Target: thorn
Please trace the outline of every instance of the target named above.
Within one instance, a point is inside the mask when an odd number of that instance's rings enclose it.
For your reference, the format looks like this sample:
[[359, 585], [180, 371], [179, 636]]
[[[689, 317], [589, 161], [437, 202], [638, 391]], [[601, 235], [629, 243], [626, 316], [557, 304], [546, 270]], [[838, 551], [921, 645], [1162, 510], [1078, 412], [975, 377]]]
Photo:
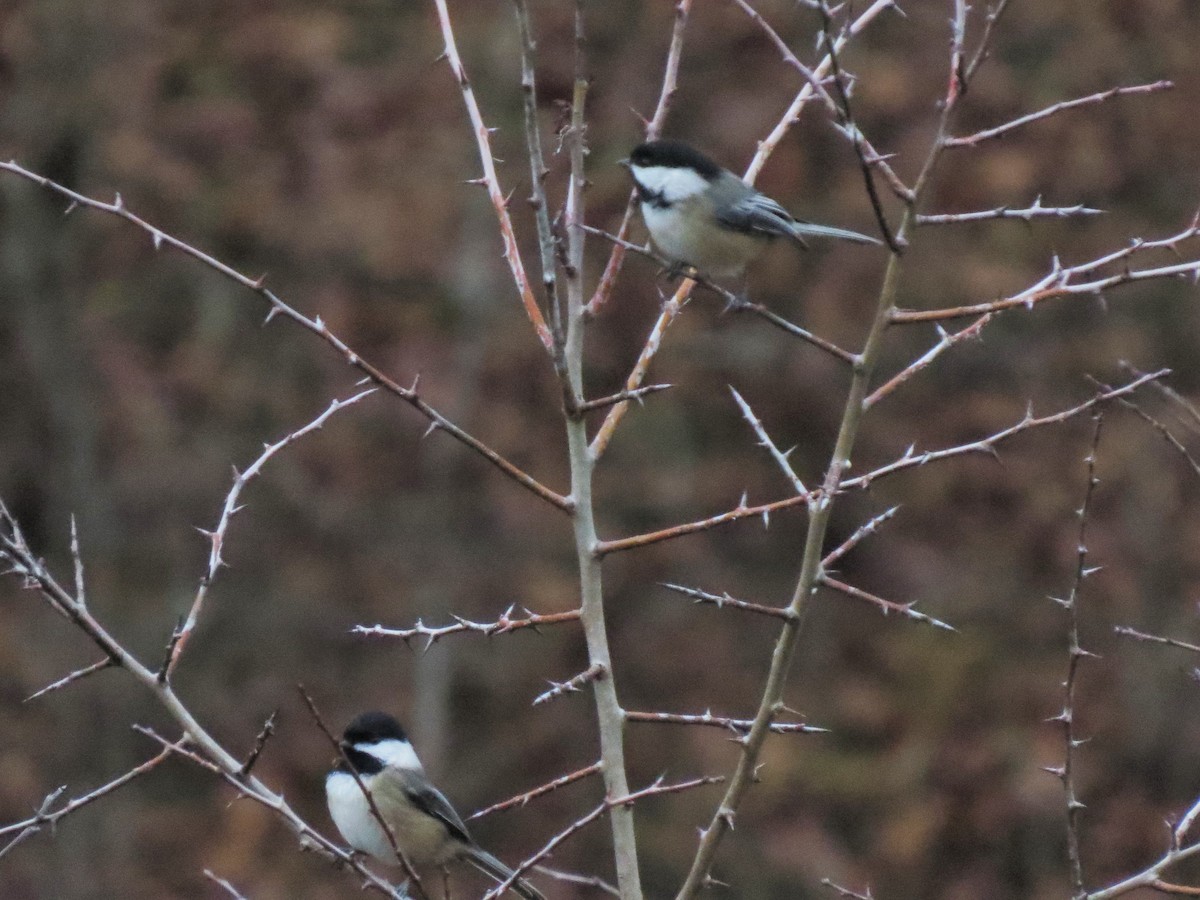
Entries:
[[438, 422], [432, 421], [426, 431], [422, 434], [421, 439], [423, 440], [437, 430], [438, 430], [439, 426]]

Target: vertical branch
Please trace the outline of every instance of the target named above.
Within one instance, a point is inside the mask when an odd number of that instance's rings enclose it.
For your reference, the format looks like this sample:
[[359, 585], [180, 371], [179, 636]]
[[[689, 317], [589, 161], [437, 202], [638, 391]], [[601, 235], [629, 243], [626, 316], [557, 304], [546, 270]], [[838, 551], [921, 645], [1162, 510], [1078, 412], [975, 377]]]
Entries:
[[1076, 795], [1074, 776], [1075, 764], [1074, 751], [1082, 742], [1077, 736], [1074, 720], [1076, 686], [1079, 665], [1082, 659], [1094, 655], [1080, 647], [1079, 632], [1078, 601], [1084, 579], [1095, 570], [1087, 568], [1087, 523], [1091, 503], [1098, 480], [1095, 471], [1096, 458], [1103, 425], [1103, 414], [1097, 410], [1091, 446], [1085, 461], [1087, 468], [1087, 481], [1082, 504], [1078, 511], [1079, 523], [1076, 564], [1072, 585], [1067, 597], [1057, 601], [1068, 613], [1068, 646], [1069, 658], [1067, 675], [1064, 684], [1064, 705], [1062, 711], [1052, 720], [1062, 726], [1064, 739], [1064, 761], [1063, 766], [1047, 769], [1062, 780], [1065, 795], [1068, 848], [1072, 882], [1072, 897], [1081, 900], [1088, 895], [1084, 886], [1079, 837], [1079, 815], [1084, 807]]
[[545, 181], [549, 171], [545, 164], [538, 123], [538, 110], [536, 86], [535, 46], [527, 0], [514, 0], [515, 9], [522, 49], [522, 72], [521, 85], [524, 98], [524, 117], [531, 176], [531, 194], [529, 201], [534, 210], [537, 228], [545, 303], [550, 313], [555, 366], [561, 377], [565, 377], [565, 363], [563, 359], [563, 334], [561, 316], [561, 305], [558, 293], [555, 238], [551, 226], [545, 190]]
[[[578, 410], [583, 397], [583, 342], [587, 322], [583, 289], [585, 160], [586, 140], [584, 112], [588, 86], [585, 70], [583, 0], [575, 0], [575, 76], [571, 122], [567, 136], [571, 170], [566, 208], [567, 254], [565, 269], [568, 320], [565, 347], [569, 400], [565, 413], [574, 508], [574, 535], [580, 575], [581, 617], [591, 669], [597, 673], [592, 683], [597, 714], [603, 776], [607, 801], [629, 796], [623, 741], [624, 716], [617, 697], [605, 622], [601, 562], [595, 525], [592, 489], [595, 458], [589, 450], [585, 418]], [[621, 895], [626, 900], [642, 900], [632, 807], [618, 804], [610, 812], [615, 866]]]
[[508, 210], [508, 199], [501, 190], [490, 143], [490, 132], [484, 120], [458, 51], [446, 0], [434, 0], [444, 44], [444, 54], [460, 87], [475, 137], [484, 174], [478, 183], [486, 187], [497, 216], [504, 247], [504, 254], [529, 319], [543, 345], [553, 353], [554, 339], [535, 298], [520, 255], [514, 230]]
[[[881, 354], [883, 339], [895, 308], [903, 262], [895, 247], [903, 247], [915, 217], [917, 206], [945, 147], [949, 123], [961, 92], [948, 93], [939, 118], [936, 134], [895, 233], [895, 240], [880, 290], [875, 314], [861, 352], [854, 359], [853, 374], [835, 444], [821, 487], [821, 500], [811, 503], [800, 574], [786, 611], [787, 615], [775, 645], [761, 699], [749, 733], [741, 739], [742, 751], [725, 793], [707, 828], [703, 829], [694, 860], [676, 900], [692, 898], [710, 881], [709, 871], [723, 835], [733, 828], [737, 810], [754, 777], [762, 749], [774, 719], [784, 710], [783, 693], [809, 607], [809, 601], [823, 579], [822, 550], [839, 486], [848, 467], [866, 405], [867, 390]], [[951, 59], [961, 56], [961, 34], [952, 35]], [[853, 24], [843, 32], [835, 46], [855, 31]], [[833, 65], [828, 56], [822, 65]]]

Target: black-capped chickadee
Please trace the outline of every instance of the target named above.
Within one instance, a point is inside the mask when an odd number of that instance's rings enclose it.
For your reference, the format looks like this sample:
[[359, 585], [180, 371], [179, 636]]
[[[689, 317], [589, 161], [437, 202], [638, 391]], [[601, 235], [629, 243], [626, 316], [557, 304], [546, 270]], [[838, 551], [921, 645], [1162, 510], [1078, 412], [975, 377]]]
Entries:
[[[393, 848], [347, 765], [346, 758], [369, 791], [382, 818], [387, 822], [399, 848], [413, 866], [443, 865], [456, 860], [465, 860], [500, 883], [513, 875], [512, 870], [476, 844], [447, 798], [427, 780], [422, 765], [398, 720], [383, 712], [367, 712], [356, 717], [344, 731], [341, 745], [345, 755], [327, 775], [325, 785], [329, 812], [342, 837], [354, 848], [390, 865], [398, 863]], [[529, 900], [545, 900], [542, 894], [524, 880], [517, 880], [511, 889]]]
[[806, 237], [829, 237], [866, 244], [880, 244], [878, 240], [853, 231], [799, 221], [775, 201], [761, 193], [690, 145], [679, 141], [660, 140], [640, 144], [623, 163], [630, 170], [638, 192], [642, 214], [654, 244], [673, 264], [673, 268], [692, 267], [713, 278], [740, 277], [749, 263], [776, 237], [787, 237], [807, 248]]

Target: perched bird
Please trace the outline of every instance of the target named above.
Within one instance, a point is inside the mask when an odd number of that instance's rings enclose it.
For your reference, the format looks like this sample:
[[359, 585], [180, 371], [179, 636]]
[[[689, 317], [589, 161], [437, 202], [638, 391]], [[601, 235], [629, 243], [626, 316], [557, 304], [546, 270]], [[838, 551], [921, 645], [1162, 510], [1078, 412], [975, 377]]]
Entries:
[[[325, 784], [328, 809], [338, 830], [350, 846], [388, 864], [398, 863], [391, 844], [351, 771], [351, 765], [371, 795], [382, 819], [386, 821], [401, 851], [413, 866], [443, 865], [456, 860], [467, 861], [500, 883], [513, 875], [512, 870], [476, 844], [447, 798], [426, 779], [423, 767], [398, 720], [383, 712], [369, 712], [357, 716], [345, 730], [340, 745], [345, 755], [327, 775]], [[521, 878], [511, 888], [527, 900], [546, 900], [540, 892]]]
[[679, 141], [660, 140], [640, 144], [623, 163], [629, 168], [639, 196], [642, 214], [654, 244], [672, 262], [675, 273], [688, 266], [714, 278], [742, 277], [748, 264], [776, 237], [786, 237], [807, 248], [806, 237], [829, 237], [865, 244], [880, 244], [878, 240], [856, 232], [797, 220], [775, 201], [767, 197], [690, 145]]

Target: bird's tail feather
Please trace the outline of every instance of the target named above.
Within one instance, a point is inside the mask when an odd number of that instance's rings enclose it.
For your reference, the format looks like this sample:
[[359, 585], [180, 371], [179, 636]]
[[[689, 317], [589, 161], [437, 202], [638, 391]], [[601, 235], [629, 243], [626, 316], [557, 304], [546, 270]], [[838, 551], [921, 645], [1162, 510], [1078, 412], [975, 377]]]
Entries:
[[793, 225], [793, 230], [797, 238], [818, 237], [840, 239], [862, 244], [870, 244], [877, 245], [881, 243], [878, 239], [850, 230], [798, 221]]
[[[508, 879], [513, 875], [513, 871], [498, 859], [480, 848], [472, 847], [469, 854], [466, 858], [478, 869], [493, 878], [498, 882], [502, 882]], [[517, 879], [513, 884], [511, 889], [528, 900], [545, 900], [544, 896], [535, 888], [523, 879]]]

